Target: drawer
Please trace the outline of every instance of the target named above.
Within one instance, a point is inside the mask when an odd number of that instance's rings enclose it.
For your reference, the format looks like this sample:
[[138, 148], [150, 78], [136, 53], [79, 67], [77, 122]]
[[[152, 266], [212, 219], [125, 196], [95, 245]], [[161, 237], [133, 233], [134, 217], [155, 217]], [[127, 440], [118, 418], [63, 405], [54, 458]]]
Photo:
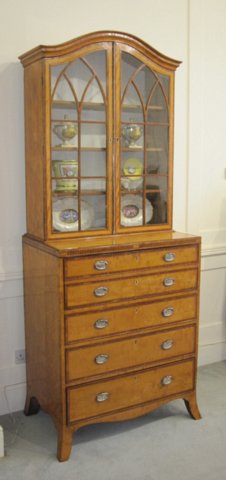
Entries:
[[165, 399], [169, 396], [181, 394], [194, 388], [194, 364], [193, 360], [188, 360], [183, 362], [148, 370], [138, 374], [133, 374], [115, 379], [79, 387], [68, 388], [67, 392], [68, 414], [68, 419], [69, 423], [75, 422], [82, 419], [96, 417], [122, 409], [126, 409], [137, 405], [141, 405], [164, 397]]
[[176, 291], [189, 289], [193, 289], [197, 287], [197, 269], [190, 269], [192, 270], [171, 271], [168, 276], [167, 273], [148, 275], [132, 276], [129, 278], [117, 278], [99, 281], [67, 285], [65, 288], [65, 302], [66, 308], [90, 304], [96, 304], [104, 302], [108, 302], [114, 300], [122, 300], [157, 294], [167, 294]]
[[123, 308], [119, 308], [99, 310], [91, 313], [79, 313], [76, 315], [66, 315], [65, 320], [66, 342], [69, 343], [90, 338], [101, 337], [122, 332], [159, 325], [170, 324], [173, 322], [186, 320], [196, 318], [197, 300], [196, 295], [193, 295], [180, 298], [171, 297], [166, 300], [152, 302], [144, 304], [143, 302]]
[[65, 274], [66, 278], [107, 273], [113, 273], [121, 271], [128, 271], [132, 270], [165, 266], [174, 264], [177, 265], [185, 263], [198, 262], [198, 253], [197, 246], [190, 246], [156, 249], [145, 251], [137, 251], [132, 253], [108, 255], [94, 256], [82, 258], [70, 259], [65, 259]]
[[133, 367], [161, 360], [161, 361], [181, 355], [190, 354], [194, 352], [195, 348], [195, 327], [192, 325], [182, 328], [169, 330], [162, 332], [149, 335], [145, 335], [119, 341], [109, 342], [104, 344], [77, 348], [66, 352], [66, 377], [68, 382], [89, 376], [104, 374], [111, 371]]

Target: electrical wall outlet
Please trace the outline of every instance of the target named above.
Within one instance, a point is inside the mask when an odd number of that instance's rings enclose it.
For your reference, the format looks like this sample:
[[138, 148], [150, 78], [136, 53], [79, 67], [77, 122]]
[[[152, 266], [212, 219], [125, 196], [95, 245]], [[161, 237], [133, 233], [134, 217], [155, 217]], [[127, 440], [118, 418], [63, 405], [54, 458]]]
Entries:
[[21, 364], [26, 362], [26, 356], [25, 349], [19, 349], [21, 350], [16, 350], [15, 353], [15, 363], [17, 364]]

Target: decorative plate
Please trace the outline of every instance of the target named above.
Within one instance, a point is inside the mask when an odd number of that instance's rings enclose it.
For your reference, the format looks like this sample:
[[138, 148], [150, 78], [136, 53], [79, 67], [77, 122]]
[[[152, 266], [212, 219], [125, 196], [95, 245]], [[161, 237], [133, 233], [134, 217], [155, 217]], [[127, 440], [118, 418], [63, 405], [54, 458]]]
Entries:
[[143, 183], [143, 177], [138, 175], [142, 175], [143, 170], [143, 166], [141, 161], [136, 158], [132, 157], [127, 159], [124, 163], [123, 168], [123, 174], [126, 176], [121, 178], [121, 183], [124, 188], [129, 190], [132, 189], [136, 189], [141, 187]]
[[137, 176], [140, 175], [142, 175], [143, 170], [143, 166], [141, 161], [139, 159], [132, 157], [128, 158], [127, 159], [123, 165], [123, 171], [124, 175], [129, 176], [129, 179], [133, 181], [137, 180]]
[[[126, 226], [138, 226], [143, 224], [143, 197], [136, 195], [126, 195], [121, 198], [121, 225]], [[145, 206], [146, 224], [150, 221], [153, 215], [153, 208], [150, 202], [146, 198], [145, 202]]]
[[[79, 227], [79, 217], [78, 202], [77, 198], [69, 197], [67, 198], [65, 197], [55, 201], [53, 205], [53, 225], [54, 229], [60, 231], [64, 232], [77, 231]], [[87, 230], [93, 225], [94, 221], [94, 210], [90, 204], [83, 200], [80, 202], [81, 206], [81, 230]]]

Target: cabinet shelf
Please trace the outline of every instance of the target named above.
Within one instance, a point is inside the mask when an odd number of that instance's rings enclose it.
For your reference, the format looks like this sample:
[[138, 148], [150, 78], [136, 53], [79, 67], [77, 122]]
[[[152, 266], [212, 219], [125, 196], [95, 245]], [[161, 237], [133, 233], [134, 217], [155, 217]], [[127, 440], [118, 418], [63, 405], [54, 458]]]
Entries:
[[[101, 111], [105, 110], [107, 106], [103, 103], [99, 102], [88, 102], [78, 103], [78, 105], [75, 101], [71, 100], [64, 100], [58, 99], [60, 100], [53, 100], [52, 105], [53, 108], [60, 109], [81, 109], [81, 105], [83, 110], [97, 110]], [[123, 112], [124, 111], [138, 111], [142, 112], [143, 110], [142, 106], [138, 104], [123, 104], [121, 108]], [[148, 105], [148, 110], [159, 111], [163, 111], [165, 107], [158, 105], [150, 105], [149, 107]]]
[[76, 103], [75, 101], [63, 100], [53, 100], [52, 104], [52, 108], [59, 109], [63, 109], [90, 110], [103, 111], [106, 109], [106, 105], [104, 103], [94, 102], [90, 102]]
[[74, 197], [78, 198], [79, 197], [81, 198], [85, 196], [91, 196], [102, 195], [106, 195], [106, 191], [102, 190], [80, 190], [80, 192], [76, 191], [72, 192], [73, 191], [61, 191], [53, 190], [53, 196], [58, 198], [59, 197]]
[[[123, 104], [121, 108], [122, 111], [134, 111], [139, 110], [141, 113], [143, 110], [142, 105], [136, 104]], [[148, 110], [161, 111], [165, 110], [164, 109], [164, 107], [159, 105], [150, 105], [149, 107], [148, 105]]]
[[129, 190], [125, 189], [121, 189], [121, 195], [124, 196], [133, 194], [134, 195], [143, 196], [143, 194], [154, 193], [161, 193], [162, 191], [162, 189], [158, 188], [150, 188], [148, 187], [144, 189], [132, 189], [132, 188]]
[[97, 151], [106, 151], [106, 147], [87, 147], [69, 146], [65, 147], [59, 146], [55, 146], [57, 147], [52, 147], [51, 150], [54, 151], [66, 152], [75, 151], [79, 151], [77, 150], [90, 152]]
[[121, 150], [123, 152], [145, 152], [143, 151], [150, 152], [163, 152], [164, 150], [164, 148], [162, 147], [149, 147], [145, 148], [141, 146], [136, 146], [132, 147], [122, 147]]
[[[62, 152], [73, 151], [77, 151], [77, 150], [90, 152], [95, 151], [106, 151], [106, 147], [88, 147], [68, 146], [64, 146], [66, 147], [60, 146], [56, 146], [51, 148], [52, 151], [58, 151]], [[140, 152], [144, 151], [149, 152], [164, 152], [164, 148], [160, 147], [149, 147], [145, 149], [142, 147], [122, 147], [121, 151], [124, 152]]]
[[153, 126], [168, 127], [169, 125], [169, 123], [168, 122], [152, 121], [146, 121], [148, 122], [140, 121], [133, 122], [131, 121], [122, 121], [122, 125], [133, 125], [134, 123], [139, 126]]
[[65, 118], [56, 119], [52, 118], [51, 121], [54, 124], [63, 124], [67, 125], [67, 123], [72, 124], [76, 124], [76, 125], [80, 124], [84, 126], [85, 125], [106, 125], [106, 123], [105, 121], [97, 120], [84, 120], [80, 119], [78, 122], [78, 120], [70, 119], [63, 119]]
[[145, 178], [146, 176], [146, 178], [151, 176], [152, 177], [158, 178], [159, 177], [168, 177], [168, 174], [166, 173], [160, 173], [162, 172], [156, 173], [157, 172], [153, 173], [148, 171], [145, 175], [145, 172], [144, 174], [130, 175], [121, 174], [121, 178], [126, 179], [130, 178], [131, 176], [135, 179], [138, 178], [138, 179], [142, 177]]
[[102, 175], [94, 176], [96, 175], [90, 176], [80, 175], [75, 175], [68, 177], [70, 176], [56, 175], [51, 176], [52, 180], [63, 179], [69, 180], [74, 179], [86, 180], [90, 181], [97, 180], [106, 180], [107, 178], [106, 176]]
[[51, 147], [52, 152], [53, 151], [57, 151], [64, 152], [78, 150], [78, 147], [73, 145], [71, 146], [57, 146]]

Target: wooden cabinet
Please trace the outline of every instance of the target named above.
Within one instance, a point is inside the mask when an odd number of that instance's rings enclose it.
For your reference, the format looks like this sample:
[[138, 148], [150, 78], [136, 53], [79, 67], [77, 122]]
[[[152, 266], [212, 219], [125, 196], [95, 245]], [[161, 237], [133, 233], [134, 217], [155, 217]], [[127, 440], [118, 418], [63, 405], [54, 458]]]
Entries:
[[24, 65], [25, 99], [27, 213], [27, 233], [23, 236], [25, 311], [28, 386], [25, 414], [36, 413], [40, 406], [53, 417], [58, 431], [58, 458], [61, 462], [70, 456], [73, 432], [87, 424], [128, 419], [148, 412], [162, 404], [177, 398], [184, 399], [189, 412], [195, 419], [200, 418], [196, 398], [200, 255], [200, 238], [172, 231], [173, 120], [174, 72], [179, 63], [162, 55], [134, 36], [117, 32], [104, 32], [90, 34], [56, 47], [40, 46], [19, 57]]
[[40, 46], [20, 57], [25, 69], [26, 164], [27, 178], [27, 232], [41, 240], [56, 238], [113, 234], [139, 231], [170, 230], [172, 225], [173, 121], [174, 85], [174, 72], [179, 63], [158, 53], [140, 40], [130, 35], [113, 32], [101, 32], [81, 37], [76, 40], [54, 47]]

